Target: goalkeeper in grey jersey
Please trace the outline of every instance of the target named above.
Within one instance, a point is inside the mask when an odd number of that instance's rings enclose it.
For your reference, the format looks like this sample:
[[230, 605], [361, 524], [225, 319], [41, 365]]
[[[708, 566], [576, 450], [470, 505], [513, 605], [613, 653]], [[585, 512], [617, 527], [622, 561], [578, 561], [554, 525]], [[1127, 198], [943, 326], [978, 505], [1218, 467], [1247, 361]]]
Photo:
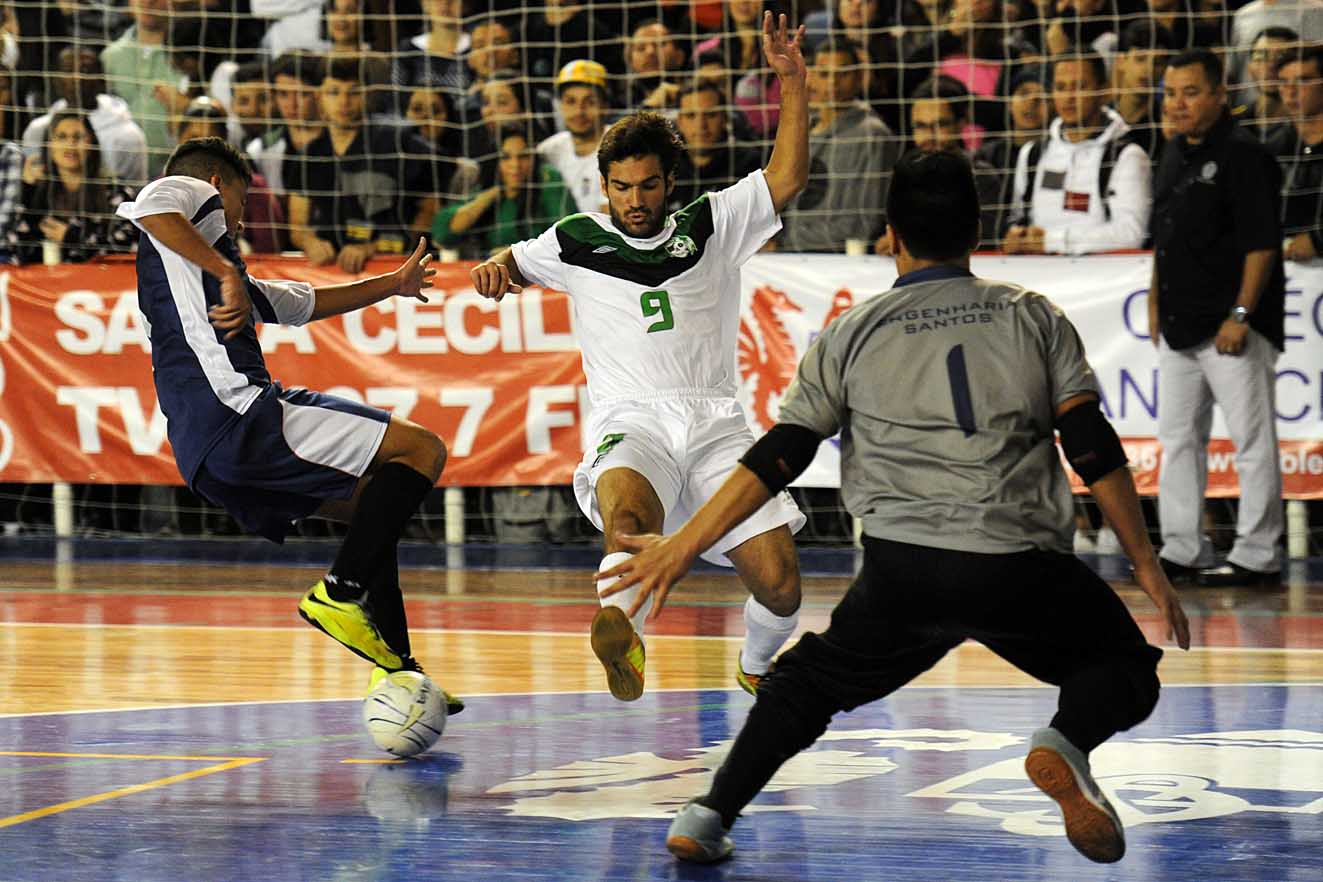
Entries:
[[784, 762], [817, 740], [834, 714], [886, 696], [929, 668], [966, 639], [977, 640], [1031, 675], [1060, 687], [1058, 710], [1048, 727], [1034, 732], [1025, 765], [1031, 781], [1060, 804], [1071, 844], [1095, 862], [1118, 861], [1126, 847], [1120, 821], [1089, 772], [1088, 753], [1109, 737], [1146, 719], [1157, 703], [1159, 649], [1149, 644], [1115, 592], [1072, 554], [1070, 488], [1056, 451], [1056, 431], [1071, 465], [1091, 490], [1135, 566], [1136, 577], [1182, 649], [1190, 645], [1186, 616], [1151, 547], [1120, 441], [1100, 410], [1097, 385], [1074, 327], [1046, 298], [1014, 285], [977, 279], [969, 272], [969, 254], [978, 240], [979, 204], [970, 165], [962, 156], [911, 154], [897, 164], [888, 197], [889, 232], [900, 276], [893, 289], [853, 308], [828, 327], [805, 355], [773, 429], [750, 449], [719, 491], [682, 528], [668, 537], [623, 537], [639, 555], [599, 577], [621, 575], [616, 590], [638, 585], [637, 605], [652, 597], [657, 607], [700, 552], [804, 471], [822, 440], [842, 431], [842, 494], [848, 510], [863, 521], [864, 564], [823, 634], [807, 634], [760, 684], [755, 705], [708, 793], [686, 805], [669, 829], [667, 847], [681, 859], [713, 862], [732, 853], [729, 826]]

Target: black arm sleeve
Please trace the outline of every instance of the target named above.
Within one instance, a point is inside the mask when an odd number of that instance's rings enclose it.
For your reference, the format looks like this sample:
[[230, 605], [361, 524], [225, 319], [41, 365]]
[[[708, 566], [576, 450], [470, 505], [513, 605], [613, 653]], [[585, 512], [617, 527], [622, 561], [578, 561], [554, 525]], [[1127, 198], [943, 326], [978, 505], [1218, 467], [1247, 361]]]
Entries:
[[1127, 465], [1128, 460], [1115, 430], [1100, 410], [1099, 403], [1096, 399], [1073, 407], [1057, 419], [1057, 426], [1066, 456], [1072, 467], [1086, 485], [1090, 485], [1114, 471]]
[[812, 461], [822, 440], [821, 436], [809, 429], [794, 424], [778, 423], [749, 449], [739, 462], [754, 473], [766, 486], [772, 495], [777, 494], [802, 473]]

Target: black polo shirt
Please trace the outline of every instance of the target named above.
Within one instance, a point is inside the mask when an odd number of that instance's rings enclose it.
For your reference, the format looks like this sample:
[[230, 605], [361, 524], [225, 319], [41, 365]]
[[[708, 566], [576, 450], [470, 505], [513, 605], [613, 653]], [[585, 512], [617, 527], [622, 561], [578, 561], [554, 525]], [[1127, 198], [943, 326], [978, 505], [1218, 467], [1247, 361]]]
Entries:
[[1199, 144], [1190, 144], [1183, 135], [1171, 140], [1156, 171], [1151, 231], [1160, 289], [1160, 329], [1169, 346], [1178, 350], [1192, 347], [1214, 337], [1234, 306], [1239, 292], [1246, 253], [1270, 248], [1278, 250], [1274, 268], [1249, 322], [1251, 326], [1281, 350], [1284, 346], [1284, 273], [1281, 256], [1281, 173], [1271, 152], [1225, 113]]

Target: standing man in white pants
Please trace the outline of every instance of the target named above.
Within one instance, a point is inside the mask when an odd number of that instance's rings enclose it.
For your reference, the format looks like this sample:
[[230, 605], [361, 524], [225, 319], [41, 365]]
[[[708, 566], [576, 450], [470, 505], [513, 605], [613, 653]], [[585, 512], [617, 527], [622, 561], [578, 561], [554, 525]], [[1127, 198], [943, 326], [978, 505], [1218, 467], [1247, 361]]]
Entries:
[[[1275, 361], [1284, 347], [1284, 275], [1281, 251], [1280, 171], [1269, 150], [1229, 117], [1221, 63], [1211, 51], [1198, 49], [1179, 54], [1167, 65], [1163, 113], [1179, 134], [1164, 153], [1156, 174], [1153, 216], [1154, 268], [1149, 299], [1150, 334], [1159, 350], [1159, 437], [1163, 450], [1159, 490], [1159, 514], [1163, 542], [1160, 561], [1172, 582], [1197, 582], [1212, 586], [1280, 583], [1279, 542], [1283, 532], [1282, 489], [1275, 419]], [[1207, 478], [1207, 452], [1214, 402], [1221, 407], [1235, 448], [1240, 494], [1236, 541], [1224, 564], [1216, 565], [1211, 544], [1201, 531], [1201, 517]]]

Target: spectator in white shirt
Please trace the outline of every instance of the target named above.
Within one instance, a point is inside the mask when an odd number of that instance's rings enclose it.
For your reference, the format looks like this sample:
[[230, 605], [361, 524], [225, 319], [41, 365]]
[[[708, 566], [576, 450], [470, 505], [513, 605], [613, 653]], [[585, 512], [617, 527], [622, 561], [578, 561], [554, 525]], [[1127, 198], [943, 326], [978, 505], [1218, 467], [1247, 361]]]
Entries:
[[273, 20], [261, 42], [262, 46], [273, 58], [293, 49], [321, 50], [326, 46], [320, 28], [323, 0], [251, 0], [251, 12], [257, 18]]
[[1057, 116], [1050, 125], [1047, 138], [1024, 144], [1018, 155], [1010, 210], [1012, 222], [1003, 240], [1003, 250], [1009, 253], [1050, 253], [1081, 254], [1141, 247], [1146, 237], [1152, 205], [1150, 159], [1141, 147], [1124, 139], [1129, 129], [1121, 116], [1105, 106], [1109, 84], [1105, 64], [1098, 54], [1086, 51], [1060, 58], [1054, 66], [1052, 99]]
[[57, 62], [60, 75], [53, 78], [58, 97], [48, 112], [29, 123], [22, 135], [24, 156], [38, 156], [44, 148], [51, 119], [55, 114], [67, 109], [83, 111], [99, 142], [103, 162], [120, 183], [133, 187], [143, 186], [148, 179], [146, 140], [143, 130], [134, 120], [128, 105], [122, 98], [109, 94], [100, 59], [93, 48], [69, 46], [60, 51]]
[[604, 66], [595, 61], [580, 59], [567, 63], [558, 74], [556, 84], [559, 107], [566, 129], [543, 140], [536, 148], [537, 153], [560, 174], [579, 211], [604, 211], [606, 199], [601, 186], [601, 173], [598, 167], [597, 150], [605, 130], [607, 107], [607, 74]]

